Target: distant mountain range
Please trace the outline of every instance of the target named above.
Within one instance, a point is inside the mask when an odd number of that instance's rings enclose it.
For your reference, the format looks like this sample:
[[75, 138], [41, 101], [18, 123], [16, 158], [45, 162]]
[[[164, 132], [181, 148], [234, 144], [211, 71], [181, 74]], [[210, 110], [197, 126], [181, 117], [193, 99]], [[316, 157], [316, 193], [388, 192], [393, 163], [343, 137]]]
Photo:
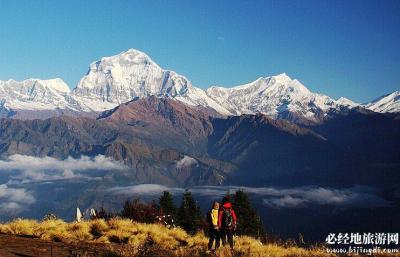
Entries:
[[34, 120], [0, 119], [0, 157], [5, 158], [10, 155], [19, 154], [34, 156], [51, 156], [61, 160], [68, 157], [93, 156], [101, 154], [122, 162], [129, 167], [128, 175], [133, 181], [144, 183], [156, 183], [173, 186], [204, 185], [223, 185], [227, 184], [256, 186], [275, 185], [291, 186], [313, 184], [339, 186], [358, 184], [399, 186], [400, 157], [398, 153], [400, 146], [400, 114], [384, 114], [355, 109], [345, 114], [338, 114], [322, 124], [304, 125], [300, 126], [290, 121], [273, 119], [263, 114], [244, 114], [239, 116], [217, 117], [207, 109], [195, 107], [167, 98], [148, 97], [141, 99], [133, 100], [103, 113], [97, 118], [64, 116]]
[[335, 100], [327, 96], [310, 92], [304, 85], [284, 74], [258, 79], [251, 83], [231, 88], [212, 87], [205, 91], [192, 85], [185, 77], [161, 68], [144, 53], [134, 50], [129, 50], [118, 55], [104, 58], [91, 64], [88, 72], [73, 91], [60, 79], [48, 80], [31, 79], [21, 82], [11, 80], [0, 82], [1, 115], [0, 124], [0, 159], [16, 154], [34, 156], [51, 156], [61, 160], [70, 157], [105, 155], [122, 162], [129, 167], [128, 175], [132, 181], [143, 183], [158, 183], [171, 186], [236, 184], [253, 186], [278, 185], [348, 185], [361, 184], [398, 187], [400, 167], [400, 131], [399, 92], [382, 97], [371, 103], [362, 105], [343, 98]]
[[192, 85], [189, 80], [173, 71], [163, 69], [144, 53], [133, 49], [130, 49], [117, 55], [103, 58], [91, 64], [88, 72], [79, 82], [75, 89], [71, 90], [62, 79], [41, 80], [37, 79], [30, 79], [19, 82], [14, 80], [0, 81], [0, 116], [24, 119], [47, 118], [65, 114], [74, 116], [78, 115], [95, 117], [100, 113], [132, 100], [146, 98], [150, 96], [161, 97], [177, 100], [191, 106], [197, 106], [206, 108], [218, 115], [236, 115], [261, 113], [273, 119], [286, 119], [301, 124], [318, 124], [339, 113], [345, 113], [354, 108], [362, 108], [381, 113], [391, 113], [400, 111], [400, 92], [398, 91], [366, 104], [359, 104], [345, 98], [333, 99], [328, 96], [311, 92], [297, 80], [291, 78], [285, 74], [268, 77], [262, 77], [251, 83], [230, 88], [212, 87], [205, 91]]

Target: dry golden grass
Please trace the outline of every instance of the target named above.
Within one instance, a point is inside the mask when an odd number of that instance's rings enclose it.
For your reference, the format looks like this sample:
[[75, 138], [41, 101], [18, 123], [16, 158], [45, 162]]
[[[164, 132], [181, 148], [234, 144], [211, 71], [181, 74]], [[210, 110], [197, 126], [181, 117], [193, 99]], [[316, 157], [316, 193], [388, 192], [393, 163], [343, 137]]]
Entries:
[[[51, 220], [40, 222], [34, 220], [22, 219], [17, 219], [5, 224], [0, 224], [0, 233], [24, 236], [30, 236], [47, 240], [59, 241], [67, 243], [74, 243], [83, 241], [87, 242], [102, 243], [116, 243], [129, 246], [129, 256], [173, 256], [180, 257], [189, 256], [193, 257], [198, 256], [209, 256], [206, 252], [208, 239], [203, 233], [199, 233], [193, 236], [188, 234], [183, 229], [168, 229], [162, 225], [154, 224], [143, 224], [124, 219], [115, 218], [107, 221], [101, 219], [88, 221], [68, 223], [61, 220]], [[235, 242], [235, 251], [232, 253], [228, 247], [221, 247], [213, 256], [223, 257], [234, 256], [257, 257], [292, 257], [296, 256], [307, 257], [326, 257], [335, 255], [329, 254], [322, 248], [305, 249], [297, 246], [290, 246], [286, 247], [275, 244], [261, 244], [261, 242], [251, 237], [242, 236], [237, 238]], [[157, 255], [154, 253], [143, 254], [144, 251], [148, 251], [150, 241], [153, 251], [158, 251]], [[122, 252], [120, 256], [126, 256]]]

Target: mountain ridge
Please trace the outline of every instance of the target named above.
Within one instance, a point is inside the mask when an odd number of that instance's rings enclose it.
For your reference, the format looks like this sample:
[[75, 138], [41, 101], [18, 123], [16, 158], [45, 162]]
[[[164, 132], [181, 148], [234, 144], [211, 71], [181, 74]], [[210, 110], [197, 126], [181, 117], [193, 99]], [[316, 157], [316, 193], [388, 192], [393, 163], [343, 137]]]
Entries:
[[206, 90], [196, 87], [184, 76], [180, 75], [174, 71], [163, 69], [145, 53], [134, 49], [128, 50], [109, 57], [104, 57], [90, 64], [88, 71], [79, 82], [75, 88], [71, 90], [65, 82], [58, 78], [49, 80], [29, 79], [22, 81], [9, 80], [0, 82], [0, 116], [25, 119], [44, 118], [66, 114], [75, 116], [79, 115], [94, 116], [104, 111], [112, 109], [121, 104], [137, 98], [146, 98], [151, 96], [174, 99], [190, 106], [200, 106], [212, 110], [217, 114], [226, 115], [254, 114], [260, 112], [276, 119], [287, 119], [301, 124], [320, 123], [338, 113], [357, 107], [369, 109], [376, 112], [400, 112], [400, 100], [398, 96], [398, 91], [366, 104], [359, 104], [343, 97], [336, 100], [325, 95], [312, 92], [297, 80], [291, 78], [285, 73], [267, 77], [261, 77], [250, 83], [229, 88], [213, 86]]
[[[351, 185], [355, 183], [376, 184], [391, 184], [399, 182], [396, 176], [398, 169], [399, 157], [396, 150], [399, 149], [399, 115], [375, 113], [371, 111], [363, 112], [355, 110], [342, 115], [338, 115], [324, 123], [305, 127], [286, 120], [273, 119], [261, 113], [222, 117], [214, 117], [205, 111], [168, 98], [150, 97], [131, 101], [103, 114], [97, 118], [61, 116], [47, 119], [25, 120], [4, 118], [0, 120], [0, 158], [18, 154], [41, 157], [48, 156], [59, 159], [72, 157], [104, 155], [127, 165], [126, 175], [133, 181], [144, 183], [160, 183], [168, 185], [218, 185], [223, 184], [264, 185], [301, 185], [312, 184], [335, 185]], [[389, 177], [379, 176], [384, 171]]]

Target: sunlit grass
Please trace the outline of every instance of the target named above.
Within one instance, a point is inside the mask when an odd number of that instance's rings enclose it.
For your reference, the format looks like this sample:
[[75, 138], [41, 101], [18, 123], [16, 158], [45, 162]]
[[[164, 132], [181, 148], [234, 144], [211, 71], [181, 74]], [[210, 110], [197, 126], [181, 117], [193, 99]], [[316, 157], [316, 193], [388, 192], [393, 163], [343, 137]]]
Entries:
[[[159, 257], [163, 255], [182, 257], [187, 256], [209, 256], [206, 254], [208, 238], [202, 233], [194, 235], [190, 235], [180, 228], [170, 229], [158, 224], [144, 224], [131, 221], [132, 220], [115, 218], [108, 221], [100, 219], [95, 220], [69, 223], [59, 220], [50, 220], [39, 222], [34, 220], [24, 219], [17, 219], [5, 224], [0, 224], [0, 233], [12, 235], [29, 236], [46, 240], [59, 241], [67, 243], [86, 242], [103, 243], [107, 244], [114, 243], [129, 247], [129, 256], [134, 256], [145, 248], [146, 244], [151, 241], [153, 246], [155, 246], [162, 251], [168, 251], [168, 253], [160, 253]], [[214, 256], [222, 257], [235, 256], [258, 257], [287, 257], [291, 256], [312, 257], [326, 257], [335, 255], [329, 254], [321, 247], [317, 247], [306, 249], [296, 246], [284, 246], [276, 244], [263, 244], [259, 241], [251, 237], [244, 236], [235, 238], [235, 251], [232, 253], [228, 247], [222, 247], [216, 252]], [[392, 256], [400, 256], [400, 255], [389, 255]]]

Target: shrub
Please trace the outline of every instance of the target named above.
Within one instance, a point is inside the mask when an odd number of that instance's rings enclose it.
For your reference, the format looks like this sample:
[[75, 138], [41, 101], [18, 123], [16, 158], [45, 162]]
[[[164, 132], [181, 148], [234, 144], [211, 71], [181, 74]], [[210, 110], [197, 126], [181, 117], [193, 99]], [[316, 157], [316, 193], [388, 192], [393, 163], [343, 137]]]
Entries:
[[125, 202], [121, 213], [121, 217], [130, 219], [134, 221], [145, 223], [153, 223], [156, 221], [156, 217], [160, 215], [161, 213], [159, 208], [156, 204], [152, 203], [148, 204], [140, 202], [139, 198], [134, 200]]
[[33, 236], [34, 232], [34, 227], [38, 224], [37, 221], [28, 219], [16, 219], [11, 222], [7, 224], [3, 225], [0, 226], [0, 232], [2, 233], [16, 235], [29, 236]]

